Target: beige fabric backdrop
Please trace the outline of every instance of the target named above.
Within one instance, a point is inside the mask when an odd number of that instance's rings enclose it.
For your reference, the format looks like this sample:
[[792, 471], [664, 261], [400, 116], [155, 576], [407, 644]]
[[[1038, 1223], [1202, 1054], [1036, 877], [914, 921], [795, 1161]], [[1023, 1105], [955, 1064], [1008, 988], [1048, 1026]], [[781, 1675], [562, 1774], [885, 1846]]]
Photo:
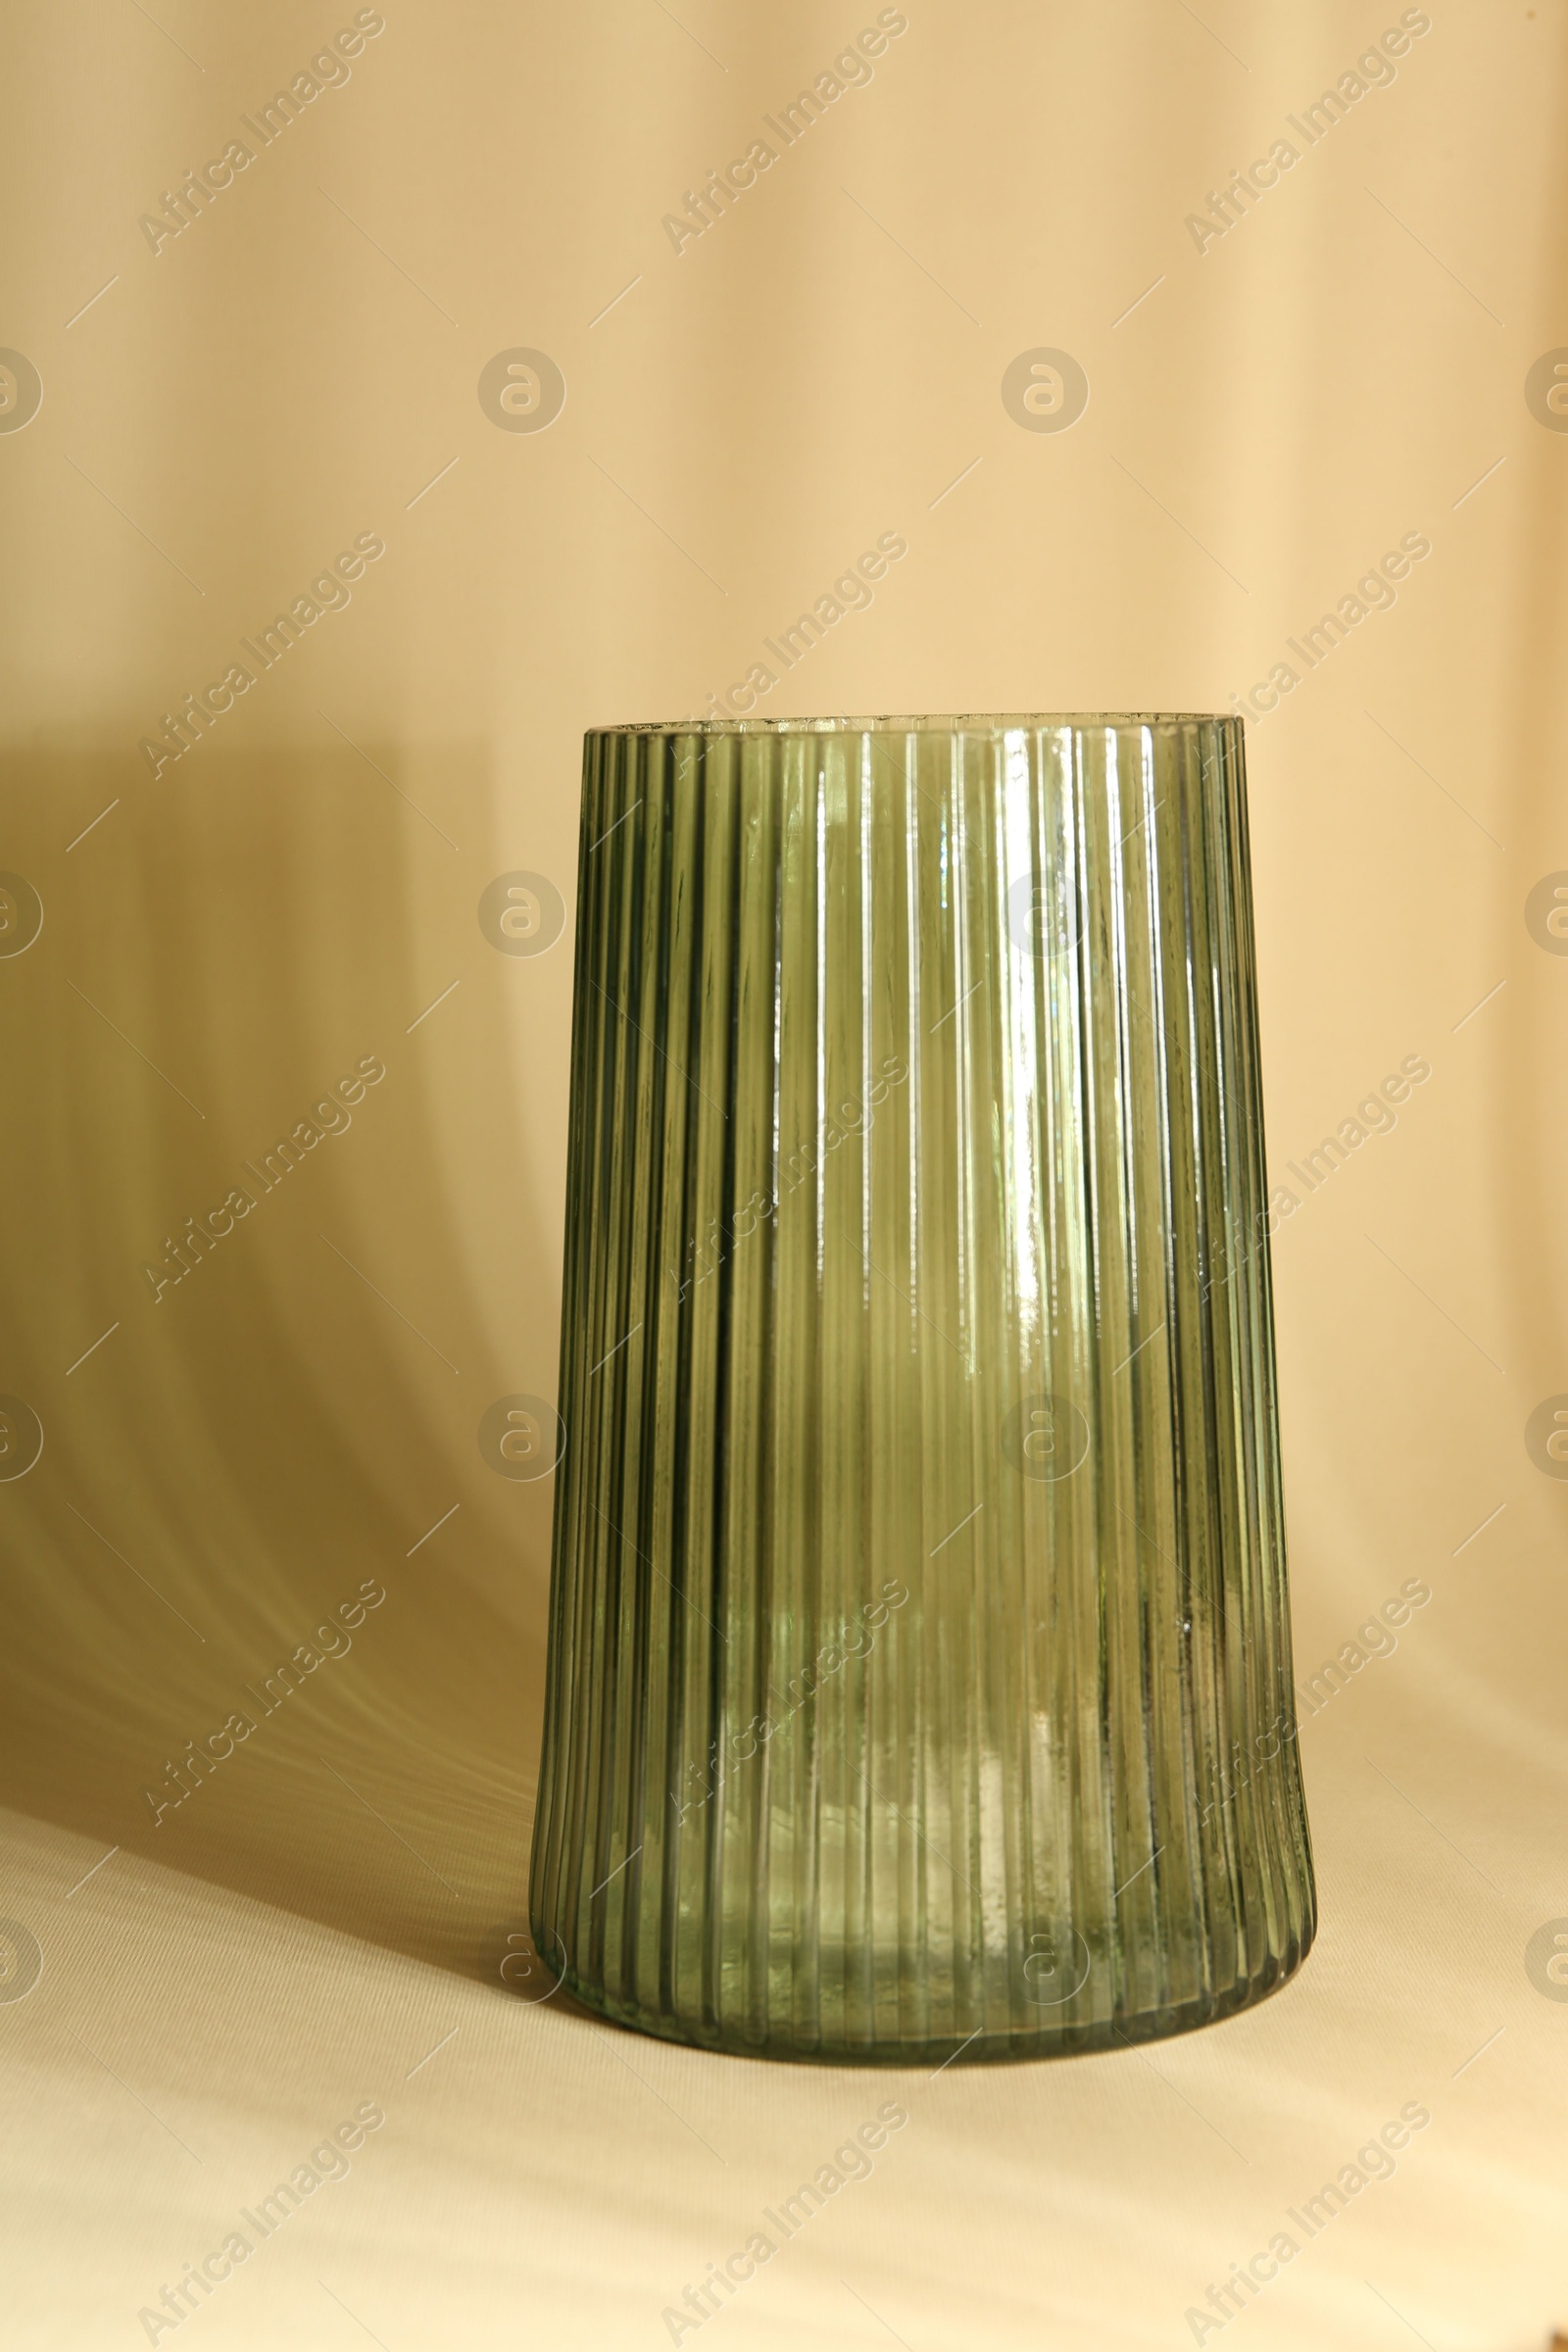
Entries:
[[[356, 10], [88, 0], [12, 13], [5, 37], [7, 669], [0, 996], [7, 1076], [2, 1390], [37, 1416], [42, 1456], [0, 1490], [6, 1581], [4, 2066], [7, 2341], [21, 2346], [655, 2347], [665, 2312], [888, 2098], [908, 2114], [876, 2160], [687, 2342], [735, 2347], [1321, 2345], [1527, 2352], [1568, 2309], [1561, 2115], [1568, 2003], [1548, 1965], [1567, 1899], [1563, 1472], [1542, 1436], [1568, 1382], [1563, 1227], [1565, 944], [1545, 921], [1568, 849], [1561, 786], [1565, 419], [1546, 400], [1568, 326], [1564, 282], [1564, 7], [1463, 0], [1397, 6], [918, 1], [791, 145], [767, 125], [878, 18], [875, 7], [599, 0], [571, 10], [409, 0]], [[1247, 2018], [1138, 2055], [890, 2079], [686, 2054], [526, 2001], [525, 1881], [545, 1629], [551, 1487], [497, 1476], [477, 1430], [496, 1398], [555, 1391], [571, 948], [501, 954], [477, 907], [494, 877], [530, 871], [572, 900], [582, 729], [705, 709], [883, 532], [908, 552], [757, 706], [769, 712], [1230, 707], [1283, 663], [1300, 673], [1249, 741], [1271, 1164], [1301, 1197], [1275, 1252], [1288, 1494], [1300, 1679], [1344, 1651], [1343, 1685], [1301, 1710], [1324, 1924], [1301, 1980]], [[361, 1062], [385, 1074], [177, 1288], [140, 1271]], [[340, 1601], [384, 1594], [299, 1691], [157, 1822], [145, 1793]], [[239, 2219], [362, 2107], [385, 2120], [270, 2238]], [[1431, 2121], [1315, 2237], [1287, 2220], [1407, 2105]], [[1289, 1173], [1408, 1056], [1431, 1075], [1312, 1192]], [[359, 540], [384, 548], [269, 667], [243, 648]], [[142, 740], [239, 662], [255, 681], [156, 775]], [[1082, 416], [1004, 403], [1005, 370], [1064, 351], [1088, 375]], [[175, 2329], [137, 2317], [238, 2230], [255, 2249]], [[1222, 2329], [1185, 2315], [1283, 2230], [1301, 2248]], [[662, 222], [760, 137], [777, 157], [700, 236]], [[254, 152], [175, 235], [141, 225], [233, 139]], [[1281, 139], [1298, 153], [1224, 230], [1187, 223]], [[564, 409], [536, 422], [518, 350], [560, 368]], [[1410, 1581], [1431, 1592], [1388, 1643], [1356, 1633]], [[1289, 646], [1347, 598], [1345, 638], [1311, 665]], [[1388, 593], [1356, 584], [1405, 538], [1429, 545]], [[295, 86], [299, 116], [263, 142], [257, 111]], [[5, 1467], [24, 1465], [34, 1424], [13, 1407]]]

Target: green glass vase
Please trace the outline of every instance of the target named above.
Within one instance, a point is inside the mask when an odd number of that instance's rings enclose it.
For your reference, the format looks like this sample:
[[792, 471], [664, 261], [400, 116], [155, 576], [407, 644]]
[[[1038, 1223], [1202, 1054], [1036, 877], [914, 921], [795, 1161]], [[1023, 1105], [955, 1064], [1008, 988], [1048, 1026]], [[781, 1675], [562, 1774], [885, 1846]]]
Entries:
[[585, 740], [551, 1631], [530, 1917], [541, 1953], [577, 1999], [623, 2025], [717, 2050], [860, 2064], [1010, 2059], [1133, 2043], [1229, 2015], [1280, 1985], [1310, 1945], [1315, 1899], [1292, 1709], [1241, 722], [1153, 714], [810, 720], [606, 728]]

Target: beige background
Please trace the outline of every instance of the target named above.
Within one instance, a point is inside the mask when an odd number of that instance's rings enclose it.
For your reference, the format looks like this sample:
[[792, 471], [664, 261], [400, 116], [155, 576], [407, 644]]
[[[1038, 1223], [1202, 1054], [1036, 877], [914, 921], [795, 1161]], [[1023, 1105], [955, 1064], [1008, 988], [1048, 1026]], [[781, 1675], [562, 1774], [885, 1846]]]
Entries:
[[[41, 1417], [42, 1459], [0, 1494], [7, 1572], [3, 1911], [37, 1936], [42, 1978], [1, 2012], [8, 2343], [89, 2352], [147, 2341], [136, 2315], [365, 2099], [386, 2124], [178, 2332], [213, 2346], [657, 2347], [662, 2313], [890, 2094], [910, 2125], [701, 2335], [707, 2347], [1183, 2346], [1187, 2312], [1408, 2101], [1431, 2127], [1224, 2331], [1227, 2344], [1527, 2352], [1568, 2309], [1561, 2104], [1568, 2014], [1526, 1970], [1529, 1939], [1568, 1908], [1562, 1489], [1525, 1451], [1528, 1414], [1566, 1388], [1560, 1056], [1568, 964], [1526, 930], [1526, 894], [1568, 861], [1560, 779], [1565, 438], [1526, 409], [1526, 369], [1567, 337], [1563, 5], [1434, 0], [1431, 30], [1234, 230], [1200, 254], [1183, 221], [1399, 17], [1396, 7], [908, 0], [908, 30], [719, 223], [676, 256], [660, 220], [874, 19], [873, 8], [596, 0], [571, 10], [387, 0], [384, 32], [187, 230], [153, 253], [137, 223], [355, 13], [93, 0], [13, 13], [4, 39], [9, 270], [0, 336], [40, 370], [43, 408], [0, 446], [7, 519], [3, 865], [42, 895], [43, 932], [0, 970], [6, 1070], [3, 1389]], [[1310, 1672], [1412, 1576], [1434, 1598], [1302, 1731], [1324, 1924], [1302, 1979], [1250, 2016], [1140, 2055], [891, 2079], [687, 2054], [521, 2000], [499, 1971], [522, 1925], [545, 1628], [550, 1489], [495, 1476], [475, 1433], [498, 1396], [555, 1393], [570, 955], [500, 956], [475, 917], [493, 875], [540, 870], [572, 902], [582, 729], [698, 710], [884, 530], [909, 555], [765, 703], [767, 711], [1229, 707], [1406, 531], [1433, 554], [1250, 738], [1271, 1162], [1299, 1157], [1408, 1054], [1433, 1076], [1282, 1231], [1276, 1278], [1298, 1666]], [[363, 1054], [387, 1077], [195, 1275], [156, 1302], [137, 1268]], [[363, 531], [387, 553], [186, 758], [152, 779], [137, 742]], [[368, 1579], [387, 1593], [341, 1655], [156, 1828], [141, 1790]], [[999, 394], [1007, 363], [1039, 345], [1069, 350], [1091, 379], [1088, 413], [1063, 434], [1021, 431]], [[552, 355], [568, 395], [548, 432], [499, 431], [475, 397], [484, 364], [516, 345]]]

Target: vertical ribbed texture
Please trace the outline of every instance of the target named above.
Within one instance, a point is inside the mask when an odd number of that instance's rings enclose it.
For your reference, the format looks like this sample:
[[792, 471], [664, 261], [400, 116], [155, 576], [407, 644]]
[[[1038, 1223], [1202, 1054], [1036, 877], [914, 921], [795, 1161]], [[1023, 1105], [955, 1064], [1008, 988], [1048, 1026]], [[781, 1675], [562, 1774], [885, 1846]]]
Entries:
[[1227, 2014], [1281, 1983], [1310, 1942], [1314, 1897], [1295, 1739], [1285, 1590], [1241, 729], [1231, 718], [834, 721], [600, 732], [587, 738], [580, 868], [551, 1650], [532, 1901], [535, 1938], [580, 1998], [624, 2023], [710, 2046], [822, 2059], [1003, 2058], [1152, 2037]]

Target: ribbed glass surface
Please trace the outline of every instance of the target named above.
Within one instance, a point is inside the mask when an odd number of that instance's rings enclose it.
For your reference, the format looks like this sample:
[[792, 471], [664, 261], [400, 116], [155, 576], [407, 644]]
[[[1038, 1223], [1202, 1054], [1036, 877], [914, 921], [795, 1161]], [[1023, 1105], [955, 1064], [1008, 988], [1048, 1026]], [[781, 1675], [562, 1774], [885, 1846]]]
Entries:
[[1310, 1943], [1314, 1900], [1294, 1726], [1278, 1468], [1242, 734], [1229, 717], [871, 719], [605, 730], [585, 742], [551, 1650], [532, 1898], [535, 1940], [580, 1999], [630, 2026], [716, 2048], [824, 2060], [1002, 2059], [1151, 2038], [1235, 2011], [1289, 1976]]

